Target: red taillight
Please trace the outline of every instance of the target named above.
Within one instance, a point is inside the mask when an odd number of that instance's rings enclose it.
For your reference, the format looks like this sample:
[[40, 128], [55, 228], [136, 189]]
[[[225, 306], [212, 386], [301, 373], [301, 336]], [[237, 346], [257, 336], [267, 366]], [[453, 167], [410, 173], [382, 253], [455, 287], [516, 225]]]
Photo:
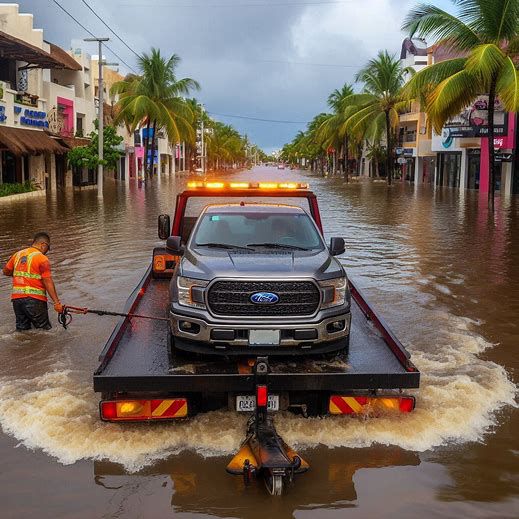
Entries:
[[415, 406], [415, 399], [412, 397], [402, 397], [400, 400], [400, 411], [403, 412], [410, 412], [414, 410]]
[[374, 414], [374, 415], [397, 411], [398, 412], [411, 412], [415, 406], [415, 397], [381, 396], [372, 397], [362, 396], [332, 395], [329, 400], [329, 413], [337, 415], [344, 414]]
[[117, 414], [116, 409], [116, 403], [114, 402], [101, 402], [101, 408], [100, 406], [101, 416], [103, 418], [109, 420], [116, 418]]
[[263, 385], [258, 385], [256, 391], [256, 402], [258, 407], [265, 407], [267, 406], [268, 396], [267, 386]]
[[130, 400], [102, 401], [100, 404], [100, 414], [102, 419], [108, 421], [139, 421], [158, 420], [182, 418], [187, 416], [188, 412], [188, 406], [187, 399], [183, 398], [173, 398], [172, 399]]

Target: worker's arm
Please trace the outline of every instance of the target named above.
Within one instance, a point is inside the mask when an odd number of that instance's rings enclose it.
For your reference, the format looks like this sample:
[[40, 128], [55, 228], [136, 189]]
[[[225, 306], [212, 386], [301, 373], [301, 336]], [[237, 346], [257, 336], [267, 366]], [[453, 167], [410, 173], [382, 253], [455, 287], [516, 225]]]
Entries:
[[12, 276], [14, 271], [14, 256], [12, 256], [3, 268], [3, 274], [7, 276]]
[[60, 301], [53, 281], [52, 277], [44, 277], [46, 278], [42, 278], [42, 283], [43, 283], [48, 294], [52, 300], [54, 304], [54, 308], [58, 311], [58, 307], [61, 307]]

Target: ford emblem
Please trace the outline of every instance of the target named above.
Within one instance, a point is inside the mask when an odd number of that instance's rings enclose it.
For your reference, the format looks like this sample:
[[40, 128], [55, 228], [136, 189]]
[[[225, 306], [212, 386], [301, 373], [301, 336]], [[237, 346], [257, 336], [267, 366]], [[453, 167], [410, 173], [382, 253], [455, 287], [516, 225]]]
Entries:
[[279, 300], [279, 296], [276, 294], [268, 292], [258, 292], [251, 295], [250, 299], [252, 303], [259, 304], [276, 304]]

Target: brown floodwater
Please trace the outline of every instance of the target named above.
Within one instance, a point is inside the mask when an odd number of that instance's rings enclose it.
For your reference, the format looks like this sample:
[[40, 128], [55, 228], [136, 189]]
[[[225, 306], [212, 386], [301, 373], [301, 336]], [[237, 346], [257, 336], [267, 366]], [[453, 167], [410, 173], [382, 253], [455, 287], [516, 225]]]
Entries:
[[[285, 178], [309, 181], [319, 197], [326, 235], [344, 236], [348, 247], [341, 262], [409, 350], [423, 377], [416, 409], [411, 415], [363, 420], [344, 417], [309, 419], [286, 414], [277, 417], [278, 431], [305, 456], [312, 466], [282, 498], [270, 498], [260, 484], [244, 489], [241, 480], [225, 474], [225, 464], [243, 438], [246, 418], [231, 412], [212, 412], [185, 422], [155, 425], [119, 425], [100, 422], [91, 380], [98, 356], [116, 321], [111, 317], [77, 316], [67, 331], [55, 325], [51, 331], [14, 334], [14, 319], [9, 299], [10, 279], [0, 279], [0, 503], [1, 518], [114, 517], [301, 517], [441, 517], [514, 518], [519, 516], [519, 414], [515, 403], [519, 357], [519, 198], [497, 199], [493, 215], [475, 193], [400, 185], [353, 183], [347, 185], [339, 178], [322, 178], [303, 172], [259, 168], [233, 174], [233, 178]], [[60, 297], [67, 304], [119, 310], [147, 267], [156, 238], [156, 215], [174, 210], [175, 194], [185, 186], [186, 178], [165, 178], [141, 188], [135, 183], [122, 184], [106, 181], [104, 199], [98, 200], [96, 192], [60, 193], [18, 202], [0, 201], [0, 260], [28, 243], [35, 230], [48, 230], [53, 240], [50, 256]]]

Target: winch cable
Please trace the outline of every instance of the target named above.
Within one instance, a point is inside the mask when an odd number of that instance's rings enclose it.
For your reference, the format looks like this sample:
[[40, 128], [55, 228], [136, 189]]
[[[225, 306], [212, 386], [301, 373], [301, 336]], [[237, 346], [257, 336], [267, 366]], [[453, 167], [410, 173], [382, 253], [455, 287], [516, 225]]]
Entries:
[[72, 314], [78, 314], [82, 315], [87, 314], [94, 314], [100, 316], [116, 316], [130, 318], [136, 318], [160, 321], [169, 321], [169, 318], [165, 317], [159, 317], [139, 314], [116, 312], [105, 310], [91, 309], [83, 307], [77, 307], [65, 305], [64, 304], [62, 312], [58, 314], [58, 322], [65, 330], [69, 326], [72, 320]]

